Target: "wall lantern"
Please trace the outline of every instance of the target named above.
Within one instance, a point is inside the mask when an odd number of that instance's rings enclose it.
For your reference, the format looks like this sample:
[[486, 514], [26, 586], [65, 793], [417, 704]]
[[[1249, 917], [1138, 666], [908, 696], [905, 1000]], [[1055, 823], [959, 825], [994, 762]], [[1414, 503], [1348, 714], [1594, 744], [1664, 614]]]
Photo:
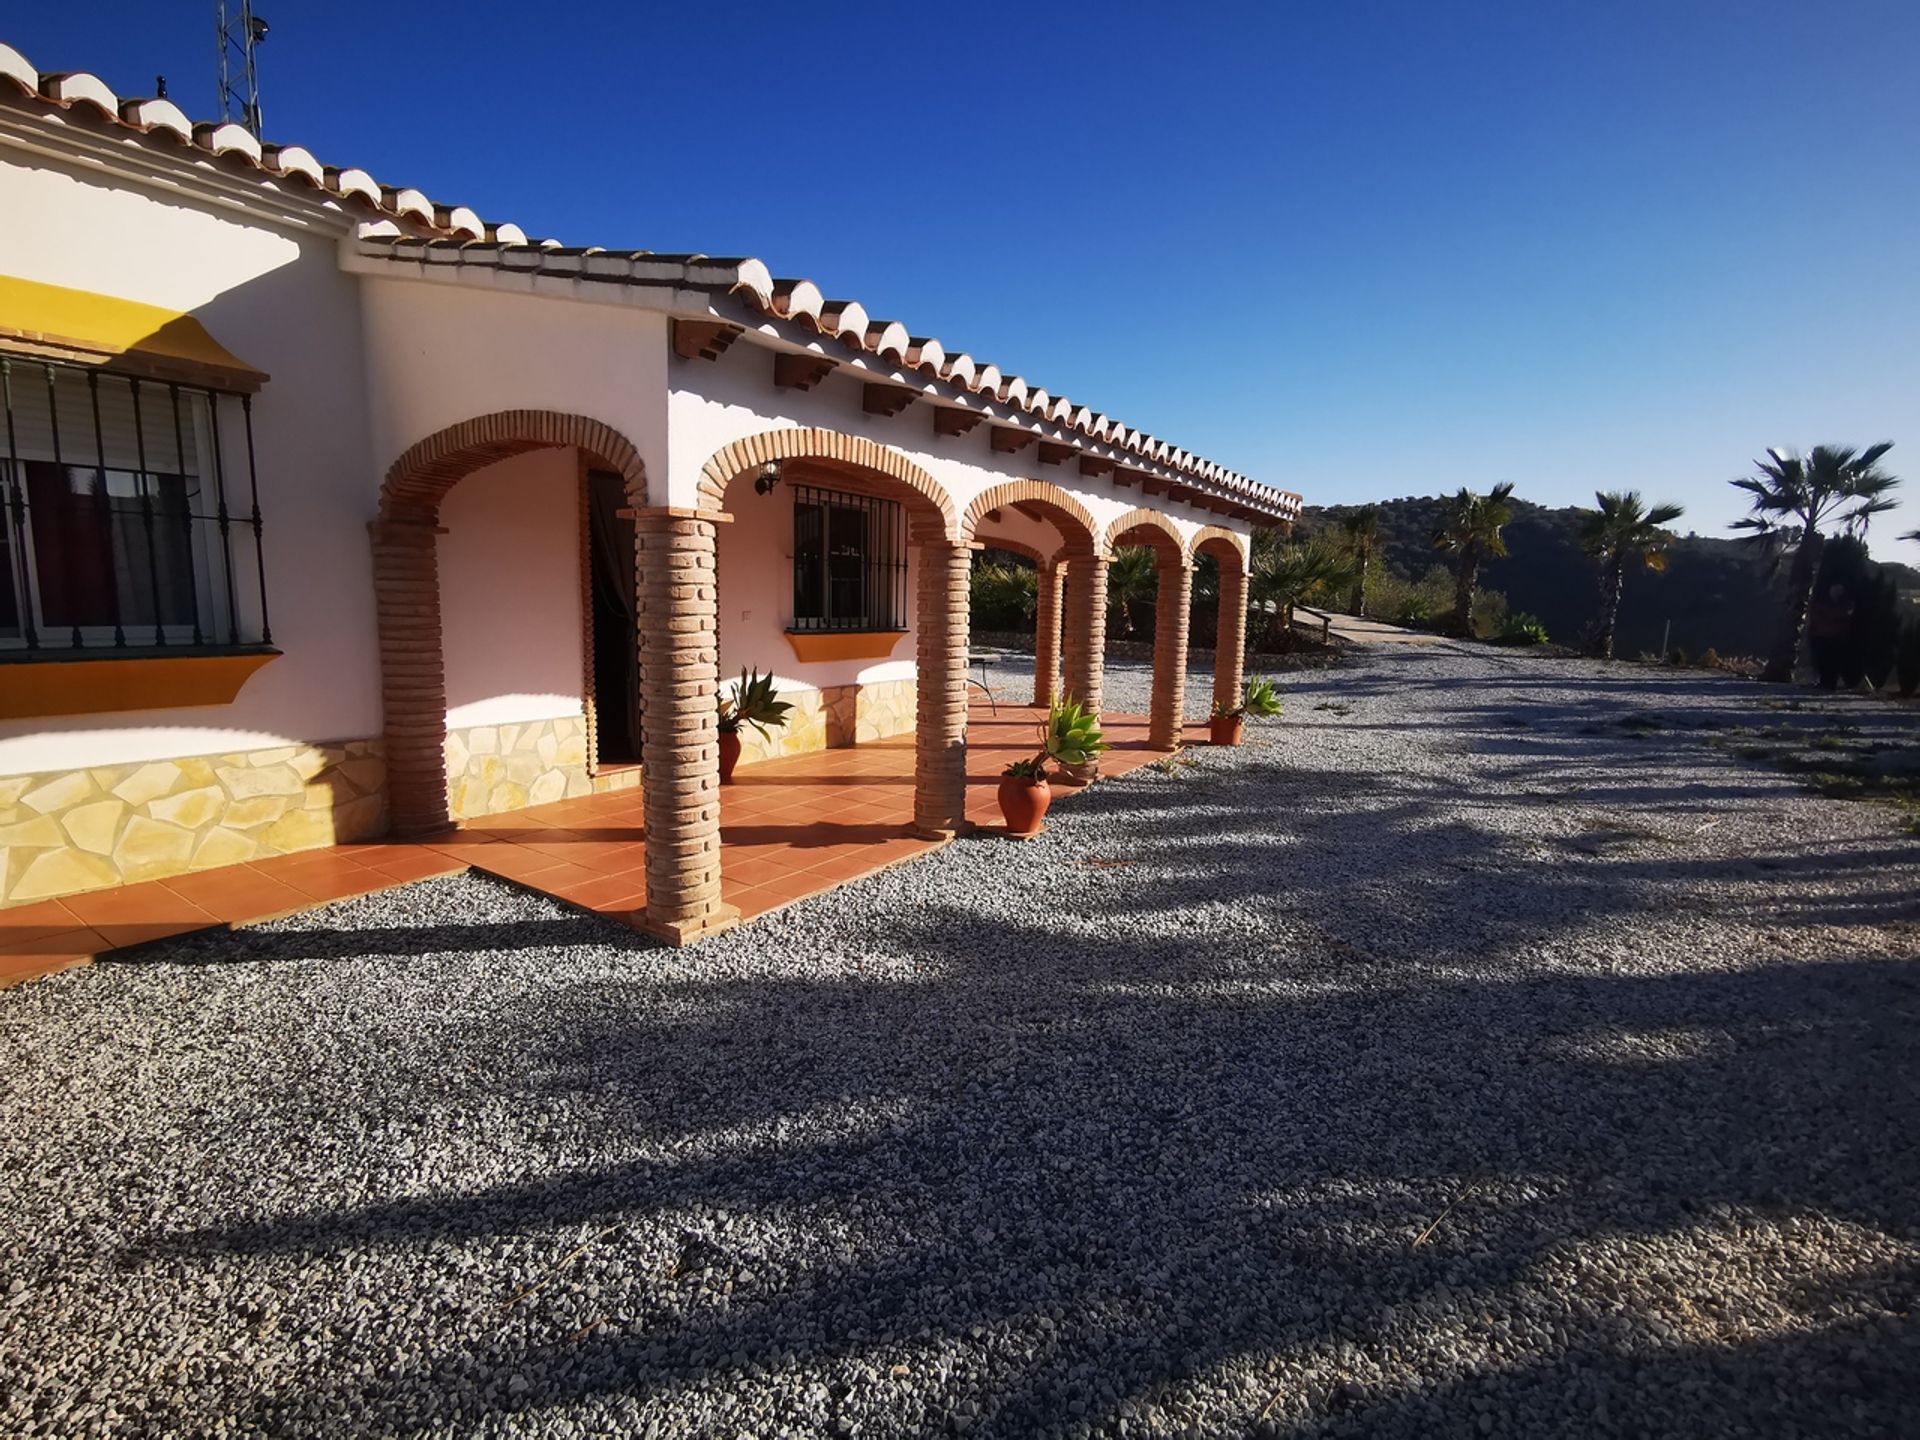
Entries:
[[754, 487], [757, 493], [764, 496], [772, 494], [781, 479], [781, 467], [779, 461], [768, 463], [755, 478]]

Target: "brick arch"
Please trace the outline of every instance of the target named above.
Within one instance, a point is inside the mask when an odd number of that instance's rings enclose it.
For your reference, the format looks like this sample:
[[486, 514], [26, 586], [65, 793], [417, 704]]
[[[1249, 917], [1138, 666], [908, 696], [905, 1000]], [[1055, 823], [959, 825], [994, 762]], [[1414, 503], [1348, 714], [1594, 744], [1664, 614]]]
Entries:
[[720, 513], [727, 485], [744, 472], [776, 461], [805, 459], [839, 462], [893, 479], [920, 495], [925, 503], [938, 511], [946, 539], [958, 537], [953, 501], [931, 474], [896, 450], [868, 439], [822, 428], [805, 427], [771, 430], [728, 444], [703, 465], [698, 487], [701, 511]]
[[1039, 570], [1053, 566], [1057, 557], [1044, 553], [1038, 548], [1021, 541], [993, 536], [988, 536], [977, 541], [983, 548], [1000, 550], [1018, 555], [1031, 561]]
[[637, 448], [623, 435], [602, 422], [582, 416], [543, 410], [498, 411], [449, 426], [411, 446], [389, 467], [381, 488], [380, 515], [383, 520], [420, 523], [434, 520], [447, 493], [466, 475], [500, 460], [541, 448], [576, 447], [624, 477], [629, 500], [638, 508], [647, 505], [647, 479]]
[[430, 833], [450, 825], [446, 759], [446, 682], [437, 557], [437, 518], [446, 495], [466, 475], [500, 460], [536, 450], [563, 447], [579, 449], [624, 477], [629, 498], [637, 508], [647, 505], [647, 479], [637, 448], [616, 430], [586, 417], [541, 410], [516, 410], [480, 416], [443, 429], [413, 445], [390, 466], [382, 484], [378, 519], [370, 526], [382, 686], [390, 829], [401, 837]]
[[1106, 529], [1104, 540], [1109, 549], [1119, 545], [1122, 536], [1141, 531], [1149, 532], [1144, 543], [1150, 544], [1160, 555], [1163, 564], [1171, 558], [1185, 564], [1188, 551], [1177, 529], [1167, 517], [1153, 510], [1137, 508], [1117, 518]]
[[1183, 740], [1188, 619], [1193, 568], [1184, 541], [1170, 519], [1156, 511], [1138, 507], [1115, 519], [1106, 529], [1106, 544], [1117, 547], [1130, 537], [1133, 544], [1149, 544], [1156, 554], [1157, 583], [1149, 735], [1149, 745], [1157, 749], [1176, 749]]
[[1073, 495], [1057, 486], [1033, 479], [1021, 479], [993, 486], [971, 502], [961, 523], [961, 539], [967, 542], [975, 541], [978, 526], [993, 509], [1022, 503], [1033, 504], [1043, 508], [1060, 534], [1067, 551], [1091, 547], [1097, 552], [1101, 551], [1100, 527], [1086, 507]]
[[1247, 621], [1249, 540], [1221, 527], [1209, 526], [1196, 533], [1189, 551], [1193, 559], [1204, 553], [1214, 556], [1219, 563], [1213, 687], [1213, 700], [1216, 708], [1237, 706], [1243, 686]]
[[1209, 526], [1200, 530], [1194, 537], [1188, 548], [1189, 559], [1197, 559], [1203, 552], [1223, 561], [1230, 558], [1235, 568], [1244, 571], [1247, 565], [1246, 543], [1243, 537], [1221, 527]]

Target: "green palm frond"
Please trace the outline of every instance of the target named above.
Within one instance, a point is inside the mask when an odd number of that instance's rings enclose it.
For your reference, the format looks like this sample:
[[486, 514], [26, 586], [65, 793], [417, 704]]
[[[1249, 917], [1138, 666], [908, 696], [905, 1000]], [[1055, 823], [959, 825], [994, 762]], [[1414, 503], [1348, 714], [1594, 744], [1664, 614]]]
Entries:
[[1896, 505], [1890, 494], [1902, 482], [1879, 464], [1893, 445], [1882, 441], [1861, 451], [1849, 446], [1816, 445], [1805, 456], [1775, 447], [1754, 465], [1756, 473], [1730, 482], [1751, 497], [1749, 515], [1733, 527], [1755, 532], [1756, 537], [1773, 539], [1776, 529], [1790, 529], [1796, 537], [1833, 530], [1852, 535], [1864, 534], [1873, 516], [1885, 513]]
[[1664, 551], [1674, 538], [1663, 527], [1684, 513], [1684, 506], [1669, 502], [1647, 507], [1639, 491], [1596, 492], [1596, 509], [1580, 512], [1579, 533], [1583, 549], [1598, 560], [1603, 568], [1637, 559], [1648, 569], [1664, 568]]
[[724, 732], [735, 732], [742, 725], [748, 725], [770, 739], [772, 730], [786, 727], [788, 714], [794, 707], [791, 703], [779, 700], [772, 673], [763, 675], [756, 669], [750, 671], [744, 668], [730, 695], [723, 694], [719, 699], [720, 729]]

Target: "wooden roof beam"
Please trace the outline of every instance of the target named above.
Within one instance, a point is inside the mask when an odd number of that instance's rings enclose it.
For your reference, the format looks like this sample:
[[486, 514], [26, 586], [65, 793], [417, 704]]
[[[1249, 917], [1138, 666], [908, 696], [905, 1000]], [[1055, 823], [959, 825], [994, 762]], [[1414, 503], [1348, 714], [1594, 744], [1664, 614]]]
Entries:
[[838, 368], [836, 362], [829, 358], [808, 353], [779, 352], [774, 355], [774, 382], [778, 387], [803, 391], [812, 389]]
[[986, 418], [982, 413], [945, 406], [934, 408], [934, 431], [937, 436], [950, 438], [966, 435]]
[[917, 397], [915, 393], [902, 387], [886, 384], [868, 383], [863, 386], [862, 408], [865, 413], [885, 417], [892, 417], [904, 411]]
[[721, 322], [675, 319], [671, 322], [673, 351], [680, 359], [693, 359], [716, 360], [744, 332], [742, 327]]

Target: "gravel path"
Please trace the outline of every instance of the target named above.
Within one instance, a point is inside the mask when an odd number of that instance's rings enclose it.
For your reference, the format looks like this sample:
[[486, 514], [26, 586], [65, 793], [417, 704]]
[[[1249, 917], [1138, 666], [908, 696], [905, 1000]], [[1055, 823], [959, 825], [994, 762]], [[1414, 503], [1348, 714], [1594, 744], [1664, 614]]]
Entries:
[[[0, 994], [0, 1434], [575, 1435], [1909, 1435], [1920, 1431], [1920, 1070], [1920, 844], [1878, 807], [1820, 798], [1707, 742], [1729, 724], [1830, 724], [1826, 711], [1763, 709], [1772, 692], [1728, 680], [1437, 649], [1382, 651], [1287, 684], [1288, 712], [1243, 749], [1097, 787], [1029, 845], [967, 841], [689, 952], [660, 951], [545, 899], [478, 877], [429, 882], [242, 934], [174, 943]], [[1109, 702], [1144, 710], [1144, 675], [1116, 668]], [[1893, 726], [1886, 707], [1840, 700], [1848, 724]]]

